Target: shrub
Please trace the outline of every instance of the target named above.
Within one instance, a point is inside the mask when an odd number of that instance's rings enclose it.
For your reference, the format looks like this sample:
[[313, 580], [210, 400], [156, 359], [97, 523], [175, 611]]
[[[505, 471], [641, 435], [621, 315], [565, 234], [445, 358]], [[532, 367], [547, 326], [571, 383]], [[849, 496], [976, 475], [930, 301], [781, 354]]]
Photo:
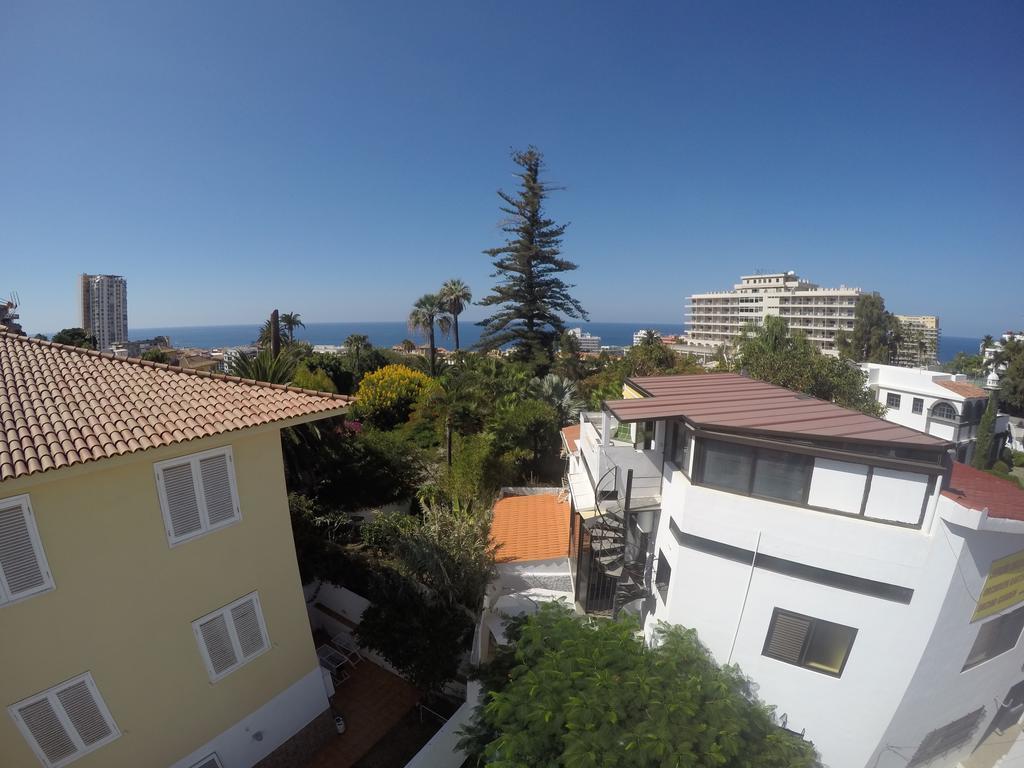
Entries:
[[997, 474], [1004, 475], [1009, 473], [1009, 467], [1004, 461], [998, 461], [993, 464], [992, 471]]
[[398, 541], [403, 535], [416, 529], [417, 525], [416, 519], [400, 512], [386, 512], [379, 514], [370, 522], [363, 525], [361, 530], [362, 540], [369, 547], [379, 552], [392, 553]]
[[1024, 452], [1014, 451], [1012, 452], [1013, 462], [1014, 467], [1024, 467]]
[[353, 411], [357, 418], [363, 419], [379, 429], [389, 430], [407, 421], [414, 405], [425, 388], [429, 386], [432, 380], [425, 374], [402, 365], [387, 365], [365, 376], [359, 386]]

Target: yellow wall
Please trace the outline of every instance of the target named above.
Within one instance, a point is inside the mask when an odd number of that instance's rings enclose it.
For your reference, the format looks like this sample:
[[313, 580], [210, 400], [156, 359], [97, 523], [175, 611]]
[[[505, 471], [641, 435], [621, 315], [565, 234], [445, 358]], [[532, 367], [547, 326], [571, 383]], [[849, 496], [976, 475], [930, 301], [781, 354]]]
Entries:
[[[6, 706], [89, 670], [122, 734], [120, 738], [74, 762], [76, 768], [167, 766], [231, 726], [317, 667], [293, 546], [278, 429], [228, 438], [208, 439], [83, 466], [82, 471], [68, 469], [0, 485], [0, 498], [28, 492], [56, 589], [0, 609], [0, 706], [0, 766], [39, 766], [39, 762], [6, 711]], [[157, 496], [153, 462], [232, 444], [241, 514], [241, 522], [169, 549]], [[258, 592], [272, 648], [216, 683], [210, 683], [190, 622], [254, 590]]]
[[642, 399], [646, 396], [640, 392], [626, 384], [623, 384], [622, 399]]

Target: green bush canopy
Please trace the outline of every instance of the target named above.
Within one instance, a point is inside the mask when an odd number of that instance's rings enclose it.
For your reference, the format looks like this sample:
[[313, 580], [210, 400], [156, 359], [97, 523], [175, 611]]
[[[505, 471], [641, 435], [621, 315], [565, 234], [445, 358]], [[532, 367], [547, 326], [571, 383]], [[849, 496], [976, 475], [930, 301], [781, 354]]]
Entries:
[[771, 709], [756, 698], [751, 685], [735, 666], [718, 667], [692, 630], [662, 625], [654, 648], [648, 648], [638, 636], [635, 623], [577, 618], [563, 604], [547, 603], [533, 616], [512, 621], [506, 631], [511, 643], [498, 649], [495, 659], [477, 671], [486, 695], [464, 732], [460, 745], [470, 756], [469, 764], [508, 768], [523, 766], [579, 768], [810, 768], [817, 765], [814, 746], [776, 725]]

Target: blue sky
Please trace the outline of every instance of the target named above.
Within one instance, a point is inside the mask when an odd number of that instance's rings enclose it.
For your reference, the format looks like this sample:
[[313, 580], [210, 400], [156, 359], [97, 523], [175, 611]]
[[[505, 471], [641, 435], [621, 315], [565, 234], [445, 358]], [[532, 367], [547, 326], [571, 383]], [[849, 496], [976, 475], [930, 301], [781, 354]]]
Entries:
[[1024, 4], [994, 3], [381, 3], [48, 3], [7, 0], [0, 7], [0, 293], [19, 291], [24, 324], [33, 332], [76, 324], [75, 279], [80, 271], [121, 273], [129, 277], [129, 318], [133, 327], [250, 322], [274, 307], [301, 312], [306, 321], [403, 319], [415, 297], [458, 275], [482, 297], [493, 282], [483, 249], [500, 243], [496, 188], [514, 186], [508, 149], [534, 143], [546, 153], [551, 179], [567, 187], [550, 201], [553, 217], [570, 222], [564, 253], [579, 264], [576, 292], [596, 321], [680, 321], [686, 294], [730, 287], [742, 272], [791, 269], [825, 286], [848, 284], [881, 291], [893, 312], [941, 314], [945, 334], [978, 335], [1024, 325]]

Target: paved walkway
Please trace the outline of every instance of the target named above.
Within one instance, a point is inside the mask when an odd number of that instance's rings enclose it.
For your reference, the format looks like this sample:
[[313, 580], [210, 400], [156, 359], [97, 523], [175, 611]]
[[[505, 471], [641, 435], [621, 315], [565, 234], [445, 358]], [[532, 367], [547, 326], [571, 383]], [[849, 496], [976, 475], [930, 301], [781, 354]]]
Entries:
[[364, 659], [356, 668], [347, 668], [351, 676], [339, 686], [331, 702], [332, 709], [346, 721], [346, 732], [333, 738], [309, 763], [308, 768], [349, 768], [362, 757], [414, 707], [420, 696], [419, 691], [401, 678]]

